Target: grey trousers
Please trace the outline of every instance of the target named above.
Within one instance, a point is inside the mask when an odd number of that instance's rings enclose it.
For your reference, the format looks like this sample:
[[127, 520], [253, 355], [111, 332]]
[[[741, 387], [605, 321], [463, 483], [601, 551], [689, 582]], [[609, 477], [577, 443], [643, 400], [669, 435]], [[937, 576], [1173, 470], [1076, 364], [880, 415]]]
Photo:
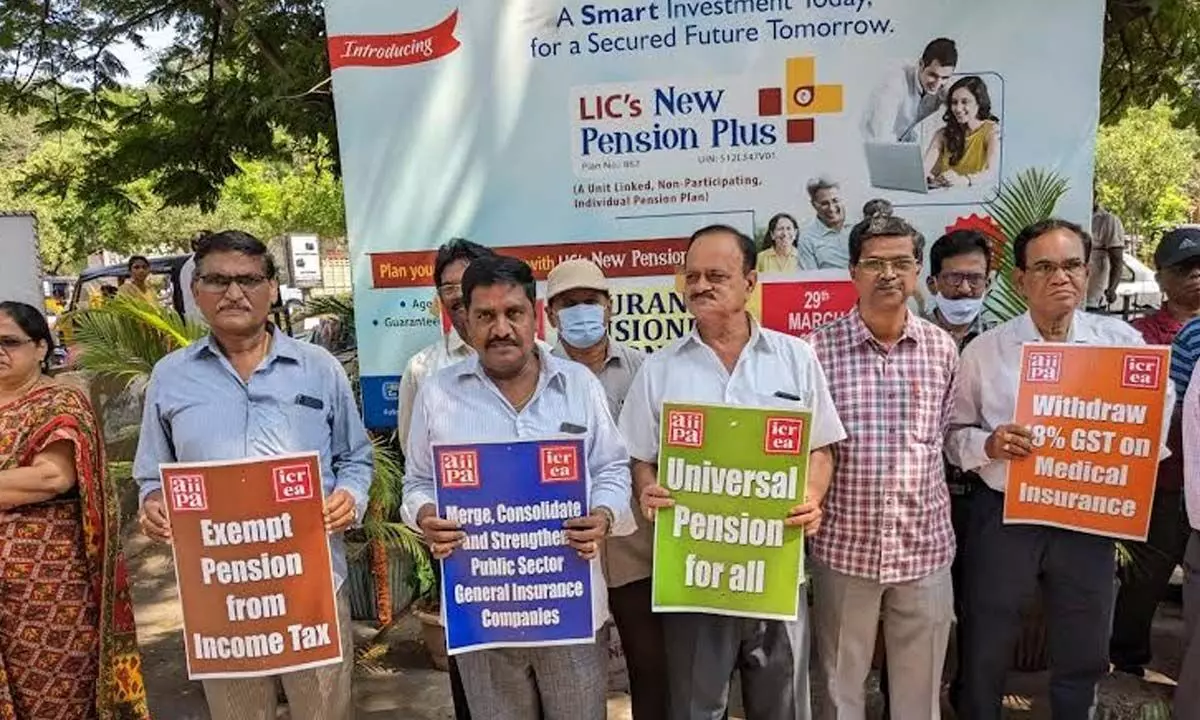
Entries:
[[889, 711], [891, 720], [935, 720], [939, 718], [942, 672], [954, 616], [951, 574], [948, 566], [916, 581], [889, 585], [840, 573], [812, 562], [814, 591], [814, 631], [822, 688], [817, 716], [821, 720], [866, 720], [865, 686], [875, 651], [877, 630], [882, 620], [890, 683]]
[[257, 678], [218, 680], [204, 680], [203, 685], [212, 720], [275, 720], [277, 707], [276, 676], [281, 680], [286, 695], [291, 717], [297, 720], [352, 720], [354, 711], [351, 690], [354, 661], [353, 629], [348, 592], [344, 587], [337, 595], [338, 610], [343, 659], [341, 663], [273, 676]]
[[1183, 563], [1185, 578], [1183, 590], [1183, 606], [1185, 625], [1183, 662], [1174, 697], [1174, 715], [1177, 720], [1192, 720], [1200, 717], [1200, 532], [1193, 529], [1188, 541]]
[[1111, 539], [1049, 527], [1002, 524], [1004, 495], [989, 489], [980, 489], [973, 498], [971, 522], [966, 546], [964, 616], [965, 629], [964, 684], [959, 711], [972, 720], [1000, 720], [1005, 682], [1020, 625], [1020, 611], [1033, 598], [1041, 581], [1050, 649], [1050, 707], [1054, 720], [1089, 720], [1095, 703], [1096, 684], [1108, 672], [1108, 647], [1115, 596], [1115, 545]]
[[799, 588], [800, 598], [798, 620], [794, 622], [749, 619], [697, 613], [663, 613], [663, 625], [667, 654], [671, 720], [721, 720], [726, 717], [731, 674], [736, 669], [740, 674], [746, 720], [810, 720], [808, 606], [805, 585]]
[[582, 645], [479, 650], [456, 656], [472, 717], [493, 720], [605, 720], [608, 674], [607, 644], [593, 643]]

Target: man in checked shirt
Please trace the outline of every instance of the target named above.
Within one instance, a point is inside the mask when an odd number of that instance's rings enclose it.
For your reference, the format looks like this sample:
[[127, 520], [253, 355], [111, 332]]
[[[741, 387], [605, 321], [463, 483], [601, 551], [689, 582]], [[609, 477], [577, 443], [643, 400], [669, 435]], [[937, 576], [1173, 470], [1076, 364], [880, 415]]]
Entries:
[[824, 524], [810, 545], [814, 583], [814, 626], [823, 692], [818, 719], [861, 720], [865, 717], [864, 684], [870, 669], [881, 618], [891, 684], [890, 710], [893, 720], [931, 720], [939, 717], [942, 669], [954, 613], [950, 566], [956, 551], [942, 457], [943, 440], [958, 363], [956, 342], [940, 328], [910, 312], [906, 303], [916, 290], [924, 247], [924, 237], [904, 219], [884, 216], [867, 221], [849, 243], [851, 274], [859, 295], [858, 306], [846, 316], [816, 331], [810, 339], [827, 377], [835, 406], [849, 436], [835, 445], [835, 475], [824, 501]]

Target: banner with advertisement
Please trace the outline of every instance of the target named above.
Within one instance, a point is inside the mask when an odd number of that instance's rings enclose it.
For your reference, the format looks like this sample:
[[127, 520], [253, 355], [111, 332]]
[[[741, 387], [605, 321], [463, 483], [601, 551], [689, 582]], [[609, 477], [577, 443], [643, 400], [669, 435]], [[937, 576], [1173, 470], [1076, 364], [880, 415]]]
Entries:
[[869, 200], [885, 200], [932, 241], [950, 228], [971, 227], [1003, 242], [986, 206], [1000, 185], [1028, 169], [1052, 170], [1070, 184], [1055, 212], [1079, 222], [1088, 219], [1104, 10], [1101, 0], [946, 3], [939, 0], [816, 1], [812, 0], [444, 0], [397, 4], [389, 0], [326, 0], [326, 16], [352, 259], [366, 420], [374, 428], [394, 425], [397, 381], [409, 357], [442, 333], [432, 280], [432, 249], [458, 235], [529, 260], [541, 280], [556, 263], [575, 256], [592, 257], [612, 278], [616, 293], [658, 300], [625, 303], [613, 317], [614, 334], [650, 351], [691, 331], [678, 297], [669, 297], [688, 237], [700, 227], [722, 222], [750, 235], [760, 244], [759, 267], [765, 286], [754, 299], [764, 325], [799, 335], [847, 311], [854, 302], [848, 279], [848, 235]]
[[805, 501], [811, 420], [810, 412], [717, 405], [664, 403], [662, 414], [658, 481], [671, 492], [674, 506], [657, 510], [652, 581], [653, 608], [657, 612], [693, 612], [794, 621], [798, 612], [798, 590], [803, 580], [803, 530], [783, 523], [791, 509]]
[[231, 678], [265, 676], [338, 663], [349, 649], [342, 647], [328, 534], [324, 525], [324, 502], [319, 457], [315, 452], [239, 461], [161, 465], [160, 473], [171, 529], [174, 560], [182, 610], [188, 679]]
[[570, 437], [515, 442], [433, 446], [436, 498], [440, 516], [460, 522], [467, 536], [461, 546], [442, 562], [442, 598], [448, 653], [453, 654], [491, 648], [579, 644], [595, 642], [591, 562], [583, 559], [567, 543], [564, 521], [589, 514], [587, 466], [583, 440]]
[[1039, 524], [1121, 539], [1144, 541], [1148, 534], [1163, 434], [1163, 423], [1169, 421], [1169, 409], [1165, 408], [1171, 349], [1160, 346], [1115, 347], [1041, 343], [1024, 345], [1016, 410], [1013, 422], [1032, 428], [1034, 449], [1029, 457], [1009, 462], [1004, 522]]

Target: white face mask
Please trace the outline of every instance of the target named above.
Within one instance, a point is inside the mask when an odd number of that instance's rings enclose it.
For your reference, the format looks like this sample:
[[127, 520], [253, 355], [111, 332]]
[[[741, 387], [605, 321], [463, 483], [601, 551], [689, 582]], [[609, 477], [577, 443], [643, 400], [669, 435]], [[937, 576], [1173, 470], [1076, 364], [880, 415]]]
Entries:
[[966, 325], [973, 321], [979, 314], [982, 308], [983, 298], [967, 298], [949, 299], [935, 293], [933, 299], [942, 317], [949, 323], [956, 326]]

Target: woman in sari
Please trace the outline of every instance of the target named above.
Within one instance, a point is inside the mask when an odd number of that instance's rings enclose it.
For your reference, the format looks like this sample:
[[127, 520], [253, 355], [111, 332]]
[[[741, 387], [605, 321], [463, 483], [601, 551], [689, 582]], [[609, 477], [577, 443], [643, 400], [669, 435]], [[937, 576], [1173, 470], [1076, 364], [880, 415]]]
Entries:
[[105, 477], [104, 448], [95, 414], [82, 391], [53, 381], [43, 373], [54, 344], [47, 322], [38, 310], [24, 303], [2, 302], [0, 306], [0, 720], [145, 720], [149, 719], [125, 566], [119, 548], [118, 498]]

